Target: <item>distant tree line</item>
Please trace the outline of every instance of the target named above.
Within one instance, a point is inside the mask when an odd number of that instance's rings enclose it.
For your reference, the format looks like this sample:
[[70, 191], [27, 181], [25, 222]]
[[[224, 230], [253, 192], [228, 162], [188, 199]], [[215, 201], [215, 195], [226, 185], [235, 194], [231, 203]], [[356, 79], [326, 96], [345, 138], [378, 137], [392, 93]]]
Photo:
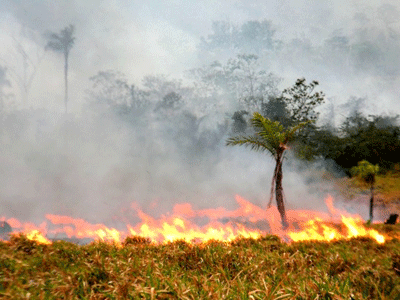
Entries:
[[[281, 61], [281, 65], [290, 66], [294, 65], [308, 68], [312, 62], [313, 67], [319, 65], [333, 73], [343, 76], [354, 74], [358, 75], [366, 73], [389, 78], [400, 75], [399, 70], [400, 60], [396, 54], [400, 49], [400, 35], [397, 28], [400, 17], [400, 13], [396, 6], [389, 4], [384, 4], [376, 9], [371, 7], [370, 12], [374, 17], [365, 13], [358, 12], [353, 15], [353, 28], [346, 33], [340, 28], [333, 29], [328, 38], [320, 40], [318, 44], [314, 43], [305, 35], [287, 40], [281, 39], [277, 36], [278, 29], [270, 20], [251, 20], [240, 24], [234, 22], [217, 20], [212, 23], [211, 33], [202, 38], [198, 47], [200, 58], [205, 59], [222, 59], [233, 54], [252, 53], [261, 57], [268, 55], [269, 60]], [[383, 26], [377, 25], [377, 19]]]
[[[388, 25], [381, 29], [375, 28], [360, 15], [355, 16], [357, 25], [351, 34], [345, 34], [339, 30], [332, 32], [331, 37], [323, 41], [321, 45], [313, 45], [306, 39], [298, 38], [284, 41], [277, 38], [275, 26], [268, 20], [252, 21], [236, 24], [224, 21], [215, 21], [212, 25], [212, 32], [201, 40], [198, 46], [199, 54], [207, 58], [210, 63], [185, 72], [187, 85], [163, 75], [144, 76], [141, 87], [130, 83], [122, 73], [114, 70], [100, 71], [91, 78], [92, 86], [87, 92], [88, 104], [87, 109], [102, 114], [113, 114], [122, 121], [133, 126], [146, 126], [155, 121], [164, 124], [162, 130], [172, 135], [172, 139], [183, 149], [200, 156], [207, 149], [215, 149], [224, 144], [224, 135], [251, 133], [250, 119], [255, 111], [264, 117], [280, 123], [285, 129], [305, 120], [314, 120], [297, 133], [296, 141], [291, 145], [297, 157], [308, 160], [319, 159], [331, 159], [349, 175], [350, 169], [363, 159], [375, 164], [379, 164], [381, 173], [391, 169], [399, 162], [398, 116], [366, 116], [356, 109], [338, 127], [322, 123], [316, 110], [295, 110], [300, 108], [322, 106], [324, 94], [314, 92], [317, 82], [306, 84], [303, 78], [290, 88], [281, 91], [279, 87], [282, 80], [278, 75], [268, 71], [270, 60], [284, 58], [288, 63], [302, 51], [316, 62], [320, 61], [336, 70], [343, 65], [353, 69], [377, 73], [389, 72], [396, 63], [388, 65], [390, 51], [382, 51], [382, 46], [392, 50], [400, 46], [398, 33], [392, 30], [394, 15], [399, 14], [391, 6], [383, 5], [376, 14]], [[65, 90], [64, 103], [66, 112], [68, 101], [68, 73], [69, 55], [75, 41], [74, 26], [69, 25], [58, 33], [49, 33], [46, 48], [63, 53]], [[7, 95], [4, 88], [12, 84], [7, 77], [7, 67], [0, 67], [0, 108]], [[306, 99], [308, 105], [298, 106]], [[313, 98], [305, 97], [312, 94]]]
[[345, 120], [338, 128], [314, 128], [305, 133], [297, 147], [299, 157], [310, 159], [321, 157], [325, 159], [331, 159], [346, 172], [350, 176], [350, 169], [360, 161], [365, 160], [373, 164], [379, 164], [381, 172], [386, 172], [395, 168], [400, 162], [400, 137], [399, 139], [400, 128], [397, 122], [398, 116], [384, 116], [372, 115], [366, 116], [360, 113], [347, 117]]
[[[331, 160], [348, 175], [350, 175], [350, 169], [361, 161], [365, 160], [373, 164], [379, 164], [381, 173], [393, 170], [400, 162], [400, 128], [398, 122], [399, 116], [365, 115], [356, 111], [349, 116], [336, 128], [323, 123], [319, 125], [315, 122], [307, 125], [298, 135], [292, 146], [297, 157], [308, 161], [319, 159]], [[308, 97], [318, 83], [316, 82], [306, 85], [304, 79], [299, 79], [293, 87], [284, 90], [279, 97], [270, 97], [268, 101], [262, 104], [261, 114], [273, 121], [278, 121], [286, 128], [308, 120], [318, 121], [319, 113], [312, 109], [322, 104], [324, 93], [314, 93], [312, 98]], [[235, 111], [232, 117], [233, 121], [232, 128], [234, 133], [246, 133], [248, 129], [248, 110]], [[295, 107], [302, 107], [302, 110], [293, 108]]]

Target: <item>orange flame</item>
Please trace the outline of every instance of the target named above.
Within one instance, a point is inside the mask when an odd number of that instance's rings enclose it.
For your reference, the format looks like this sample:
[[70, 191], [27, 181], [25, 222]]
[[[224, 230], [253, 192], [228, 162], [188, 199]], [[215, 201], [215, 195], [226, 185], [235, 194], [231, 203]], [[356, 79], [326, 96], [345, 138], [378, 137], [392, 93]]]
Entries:
[[26, 233], [26, 237], [30, 240], [35, 241], [39, 243], [46, 244], [51, 244], [51, 241], [50, 241], [41, 234], [41, 232], [35, 229]]
[[[37, 226], [31, 223], [23, 223], [13, 218], [7, 219], [3, 218], [15, 231], [24, 232], [28, 239], [47, 244], [52, 243], [45, 237], [48, 233], [56, 236], [61, 233], [71, 238], [88, 238], [99, 241], [115, 243], [117, 245], [121, 245], [123, 239], [130, 235], [146, 237], [155, 242], [168, 242], [178, 240], [184, 240], [188, 242], [206, 242], [210, 240], [230, 241], [239, 237], [252, 238], [256, 239], [267, 233], [277, 235], [282, 238], [297, 241], [309, 240], [328, 241], [363, 236], [370, 237], [382, 244], [386, 239], [375, 230], [367, 228], [362, 225], [363, 221], [359, 216], [340, 211], [334, 207], [332, 197], [328, 196], [325, 201], [330, 213], [306, 210], [288, 210], [287, 215], [290, 225], [286, 231], [281, 228], [280, 216], [275, 206], [266, 210], [237, 195], [236, 200], [239, 206], [236, 210], [228, 210], [222, 207], [211, 209], [195, 210], [190, 203], [176, 204], [173, 209], [172, 216], [156, 219], [146, 214], [138, 208], [134, 202], [131, 206], [142, 221], [134, 226], [127, 224], [125, 231], [107, 227], [103, 224], [92, 224], [82, 219], [78, 219], [66, 216], [47, 214], [46, 219], [50, 222], [48, 230], [47, 221]], [[194, 218], [208, 218], [208, 224], [201, 226], [190, 220]], [[334, 219], [340, 220], [340, 223], [333, 223]]]
[[346, 230], [341, 230], [337, 228], [332, 224], [325, 223], [320, 219], [314, 219], [307, 222], [304, 229], [298, 232], [288, 232], [288, 236], [294, 241], [314, 240], [321, 241], [329, 241], [343, 239], [349, 239], [355, 237], [370, 237], [376, 240], [380, 244], [385, 242], [384, 236], [380, 234], [375, 230], [366, 228], [362, 225], [363, 221], [360, 219], [342, 216], [342, 224], [345, 225]]
[[322, 220], [321, 218], [317, 218], [309, 220], [302, 226], [302, 230], [297, 232], [293, 231], [288, 232], [288, 236], [294, 241], [314, 240], [323, 241], [329, 241], [341, 239], [349, 239], [355, 237], [369, 237], [374, 239], [381, 244], [385, 242], [385, 237], [377, 232], [376, 230], [367, 228], [363, 226], [364, 222], [360, 216], [351, 216], [347, 213], [342, 211], [340, 213], [333, 205], [333, 198], [330, 196], [326, 198], [325, 202], [332, 215], [337, 216], [340, 214], [341, 222], [339, 228], [333, 224]]

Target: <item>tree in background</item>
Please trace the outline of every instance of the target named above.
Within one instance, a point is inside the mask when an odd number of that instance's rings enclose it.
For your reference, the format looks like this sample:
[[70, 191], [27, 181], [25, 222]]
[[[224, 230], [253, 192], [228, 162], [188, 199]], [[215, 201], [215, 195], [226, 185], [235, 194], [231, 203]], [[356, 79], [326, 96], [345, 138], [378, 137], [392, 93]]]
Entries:
[[159, 74], [157, 75], [149, 75], [144, 77], [142, 81], [143, 90], [145, 91], [148, 96], [150, 102], [158, 102], [162, 101], [165, 96], [172, 92], [176, 93], [180, 95], [184, 98], [188, 97], [192, 93], [191, 88], [183, 85], [182, 80], [175, 79], [170, 77], [166, 75]]
[[268, 118], [272, 120], [273, 121], [279, 121], [284, 127], [288, 127], [289, 126], [293, 123], [291, 120], [289, 111], [288, 111], [286, 103], [283, 101], [282, 97], [269, 97], [269, 98], [268, 102], [262, 104], [262, 112], [263, 116]]
[[323, 92], [314, 91], [316, 87], [319, 83], [314, 80], [310, 84], [306, 84], [305, 78], [299, 78], [296, 82], [292, 87], [285, 89], [282, 93], [281, 99], [285, 104], [288, 111], [291, 119], [294, 124], [296, 123], [308, 121], [316, 121], [319, 115], [319, 113], [315, 110], [317, 106], [321, 105], [324, 101], [324, 96], [325, 96]]
[[288, 225], [284, 204], [282, 180], [283, 180], [282, 165], [285, 151], [288, 149], [288, 144], [294, 140], [296, 132], [297, 132], [309, 123], [307, 122], [301, 122], [292, 127], [286, 128], [277, 121], [272, 121], [269, 119], [264, 117], [259, 113], [255, 112], [251, 120], [252, 126], [255, 131], [255, 135], [232, 137], [227, 140], [226, 145], [230, 146], [237, 145], [241, 145], [250, 146], [252, 150], [259, 151], [267, 151], [275, 158], [275, 168], [272, 180], [269, 206], [271, 203], [273, 198], [274, 190], [278, 209], [281, 217], [283, 227], [287, 229]]
[[370, 116], [366, 117], [358, 112], [353, 116], [349, 117], [345, 120], [340, 128], [341, 139], [340, 146], [334, 155], [334, 159], [342, 168], [348, 172], [352, 166], [356, 165], [359, 161], [366, 160], [374, 164], [379, 164], [381, 170], [390, 170], [394, 165], [400, 161], [400, 128], [396, 125], [398, 116], [393, 117], [375, 116]]
[[277, 96], [279, 92], [277, 86], [282, 79], [272, 73], [267, 71], [262, 67], [260, 59], [257, 55], [249, 54], [241, 54], [229, 59], [224, 63], [217, 61], [203, 67], [190, 70], [186, 73], [194, 80], [194, 85], [200, 97], [206, 96], [212, 98], [221, 96], [225, 99], [231, 99], [238, 102], [240, 109], [246, 110], [250, 113], [260, 110], [263, 102], [270, 96]]
[[266, 117], [274, 121], [279, 121], [286, 129], [302, 122], [308, 122], [306, 128], [297, 134], [295, 146], [295, 152], [298, 157], [309, 160], [320, 154], [314, 152], [313, 148], [315, 143], [314, 137], [319, 136], [318, 130], [320, 130], [315, 123], [320, 115], [316, 110], [324, 101], [325, 94], [320, 91], [314, 91], [319, 82], [313, 81], [307, 85], [305, 78], [301, 78], [296, 80], [295, 84], [291, 87], [285, 89], [279, 97], [269, 97], [269, 101], [262, 104], [262, 114]]
[[374, 192], [375, 178], [379, 170], [379, 166], [378, 165], [374, 165], [365, 160], [358, 162], [358, 165], [351, 168], [351, 172], [352, 176], [354, 176], [358, 177], [363, 180], [363, 182], [369, 185], [371, 193], [370, 202], [370, 210], [369, 214], [370, 214], [369, 222], [372, 223], [373, 221], [373, 214], [374, 196]]
[[0, 113], [2, 113], [4, 109], [4, 101], [7, 96], [3, 89], [5, 88], [3, 87], [11, 87], [11, 83], [10, 82], [7, 78], [7, 68], [2, 66], [0, 66]]
[[261, 67], [260, 59], [257, 55], [247, 54], [240, 54], [234, 59], [228, 60], [227, 65], [231, 70], [237, 92], [237, 96], [239, 99], [239, 103], [241, 107], [247, 110], [251, 113], [255, 111], [261, 111], [262, 106], [269, 97], [276, 97], [279, 93], [277, 86], [280, 83], [281, 79], [272, 73], [267, 71]]
[[128, 84], [127, 80], [124, 74], [118, 71], [110, 70], [100, 71], [95, 75], [88, 79], [93, 83], [92, 89], [87, 91], [90, 100], [108, 106], [124, 105], [128, 106], [132, 104], [134, 92], [135, 88], [133, 84]]
[[74, 25], [70, 25], [64, 28], [59, 34], [55, 33], [50, 33], [49, 40], [46, 46], [46, 49], [50, 49], [54, 51], [63, 53], [64, 57], [64, 70], [65, 92], [65, 111], [67, 114], [68, 92], [68, 63], [69, 55], [70, 51], [74, 45], [75, 37], [73, 37], [74, 31]]
[[130, 107], [135, 110], [140, 110], [146, 105], [145, 92], [137, 88], [134, 84], [130, 84], [123, 73], [113, 70], [99, 71], [96, 75], [89, 78], [93, 85], [91, 90], [86, 91], [89, 97], [89, 100], [104, 104], [113, 107], [117, 106]]
[[162, 98], [162, 100], [156, 106], [155, 111], [159, 111], [160, 110], [165, 112], [166, 114], [171, 115], [172, 112], [175, 111], [179, 110], [183, 105], [184, 104], [181, 95], [175, 92], [171, 92], [167, 94]]
[[137, 125], [143, 123], [150, 106], [148, 99], [148, 93], [138, 88], [133, 84], [129, 83], [126, 77], [123, 73], [113, 70], [99, 71], [97, 74], [89, 78], [92, 83], [92, 88], [86, 91], [89, 107], [103, 114], [109, 112], [116, 114], [120, 118], [128, 123]]
[[322, 159], [334, 161], [337, 166], [348, 175], [351, 175], [350, 169], [360, 161], [366, 160], [374, 164], [379, 164], [380, 168], [380, 172], [385, 172], [394, 168], [400, 161], [400, 127], [397, 125], [399, 116], [381, 116], [371, 115], [367, 117], [358, 112], [351, 112], [349, 117], [346, 118], [338, 128], [327, 126], [316, 127], [312, 124], [300, 133], [296, 141], [295, 148], [296, 156], [303, 159], [310, 160], [322, 158]]
[[232, 119], [233, 119], [232, 130], [235, 133], [243, 133], [246, 131], [247, 127], [247, 122], [244, 117], [244, 115], [248, 115], [248, 112], [244, 110], [240, 110], [242, 111], [237, 111], [233, 114]]
[[22, 60], [23, 73], [19, 74], [16, 69], [12, 68], [13, 74], [16, 81], [20, 87], [20, 89], [22, 92], [22, 96], [23, 104], [26, 105], [28, 101], [29, 92], [35, 75], [42, 60], [44, 56], [43, 48], [37, 48], [36, 59], [31, 56], [26, 52], [28, 52], [21, 42], [14, 37], [13, 38], [16, 45], [16, 49], [21, 56]]
[[246, 126], [247, 120], [246, 114], [250, 115], [256, 111], [261, 111], [266, 100], [271, 97], [276, 97], [279, 93], [277, 86], [281, 80], [278, 76], [263, 69], [260, 59], [257, 55], [247, 54], [241, 54], [229, 59], [224, 63], [216, 61], [203, 67], [190, 70], [186, 73], [193, 81], [194, 91], [193, 95], [197, 106], [203, 106], [203, 111], [217, 111], [217, 106], [221, 107], [220, 111], [233, 111], [233, 114], [229, 113], [234, 121], [232, 130], [237, 133], [244, 130]]
[[275, 38], [276, 31], [274, 25], [268, 20], [264, 20], [260, 21], [256, 20], [252, 20], [239, 25], [235, 25], [227, 21], [214, 21], [212, 24], [212, 33], [206, 37], [202, 37], [199, 46], [199, 50], [203, 53], [208, 54], [213, 56], [217, 55], [245, 53], [253, 53], [259, 55], [265, 54], [264, 52], [273, 50], [281, 44], [281, 41]]
[[41, 62], [45, 55], [45, 51], [41, 34], [25, 25], [21, 25], [18, 34], [10, 34], [13, 41], [13, 45], [10, 53], [11, 55], [1, 59], [8, 67], [9, 74], [13, 81], [20, 89], [22, 99], [22, 103], [26, 106], [28, 102], [29, 93], [32, 85], [33, 80], [39, 68]]
[[11, 86], [11, 85], [10, 81], [6, 78], [7, 76], [7, 68], [2, 66], [0, 66], [0, 87], [7, 86]]

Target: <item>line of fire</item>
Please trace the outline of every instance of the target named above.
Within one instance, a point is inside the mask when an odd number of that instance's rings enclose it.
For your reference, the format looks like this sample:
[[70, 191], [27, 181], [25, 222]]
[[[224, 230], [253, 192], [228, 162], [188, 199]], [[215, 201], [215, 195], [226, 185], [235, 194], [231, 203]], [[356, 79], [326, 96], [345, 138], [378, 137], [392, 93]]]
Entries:
[[[31, 223], [25, 223], [13, 218], [1, 217], [0, 228], [0, 238], [7, 241], [11, 234], [24, 234], [28, 239], [45, 244], [50, 244], [56, 240], [66, 240], [81, 244], [93, 241], [99, 241], [121, 245], [125, 238], [131, 236], [138, 236], [146, 238], [155, 243], [162, 243], [183, 240], [190, 243], [200, 243], [215, 240], [228, 242], [241, 237], [258, 239], [268, 234], [278, 235], [283, 241], [290, 242], [313, 240], [326, 242], [357, 237], [367, 237], [373, 239], [378, 243], [384, 243], [387, 237], [376, 230], [367, 227], [364, 220], [358, 215], [335, 209], [332, 196], [328, 196], [325, 200], [329, 213], [307, 210], [290, 210], [286, 211], [289, 224], [288, 228], [283, 228], [280, 219], [278, 209], [272, 206], [266, 210], [237, 195], [235, 199], [238, 205], [236, 210], [227, 210], [223, 208], [196, 210], [188, 203], [176, 204], [170, 214], [156, 219], [144, 213], [133, 203], [130, 209], [142, 220], [137, 224], [126, 224], [125, 230], [109, 227], [103, 224], [92, 224], [82, 219], [77, 219], [66, 216], [49, 214], [45, 216], [46, 220], [38, 225]], [[201, 226], [197, 223], [206, 223]]]

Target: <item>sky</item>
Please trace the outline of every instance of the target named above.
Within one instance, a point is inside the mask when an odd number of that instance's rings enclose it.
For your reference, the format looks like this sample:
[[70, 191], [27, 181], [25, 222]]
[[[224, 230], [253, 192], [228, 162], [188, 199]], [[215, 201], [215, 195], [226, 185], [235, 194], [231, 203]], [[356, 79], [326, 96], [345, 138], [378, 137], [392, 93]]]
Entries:
[[[198, 52], [199, 41], [210, 34], [212, 22], [221, 20], [239, 24], [252, 20], [271, 20], [276, 29], [276, 37], [289, 42], [294, 38], [310, 40], [313, 45], [320, 46], [338, 30], [349, 36], [363, 22], [376, 29], [388, 28], [400, 34], [400, 2], [393, 0], [346, 1], [288, 0], [218, 0], [198, 1], [172, 0], [168, 1], [88, 0], [84, 1], [62, 0], [0, 0], [0, 66], [7, 67], [12, 85], [5, 90], [17, 96], [7, 103], [7, 110], [26, 108], [45, 108], [59, 117], [64, 110], [63, 59], [59, 53], [43, 50], [48, 32], [58, 32], [70, 24], [74, 24], [76, 40], [70, 54], [69, 82], [70, 112], [78, 116], [86, 99], [86, 90], [92, 87], [89, 78], [104, 70], [117, 70], [123, 72], [131, 83], [140, 86], [145, 75], [164, 74], [173, 78], [181, 78], [184, 71], [212, 63], [202, 59]], [[50, 133], [51, 147], [32, 143], [32, 136], [10, 146], [0, 160], [0, 167], [12, 170], [6, 175], [0, 176], [0, 184], [7, 187], [0, 194], [0, 198], [11, 207], [7, 212], [11, 214], [22, 210], [27, 217], [29, 213], [23, 207], [34, 205], [35, 216], [42, 214], [46, 207], [57, 213], [66, 211], [77, 216], [84, 210], [88, 215], [107, 212], [114, 198], [125, 197], [123, 205], [131, 200], [131, 190], [126, 191], [123, 183], [132, 176], [139, 179], [133, 189], [136, 198], [173, 199], [176, 194], [173, 187], [181, 187], [185, 192], [179, 197], [198, 199], [203, 196], [215, 204], [226, 204], [225, 190], [230, 195], [236, 192], [251, 197], [261, 206], [265, 198], [265, 191], [269, 189], [270, 175], [266, 170], [273, 168], [273, 163], [259, 154], [249, 154], [244, 150], [223, 150], [223, 157], [216, 162], [213, 174], [203, 173], [193, 181], [188, 180], [191, 175], [186, 162], [181, 162], [172, 145], [165, 146], [172, 154], [158, 165], [148, 166], [152, 156], [146, 156], [138, 149], [134, 161], [125, 161], [124, 156], [130, 145], [140, 139], [128, 131], [120, 131], [112, 119], [100, 124], [80, 121], [75, 125], [54, 123]], [[346, 103], [350, 97], [367, 99], [365, 106], [373, 113], [400, 113], [399, 97], [400, 77], [371, 73], [347, 74], [334, 69], [327, 63], [313, 63], [305, 52], [298, 61], [290, 62], [281, 57], [270, 63], [271, 71], [283, 78], [281, 88], [289, 87], [297, 78], [304, 77], [309, 81], [318, 80], [329, 101], [336, 101], [344, 115], [351, 105]], [[322, 198], [321, 193], [310, 195], [306, 178], [290, 168], [285, 177], [288, 198], [298, 195], [305, 201], [289, 204], [293, 207], [316, 207], [312, 199]], [[30, 60], [27, 77], [35, 71], [28, 99], [25, 104], [17, 81], [24, 76], [21, 54], [17, 45], [22, 45]], [[385, 65], [400, 69], [397, 45], [388, 48], [389, 58]], [[57, 180], [65, 181], [71, 190], [60, 196]], [[160, 190], [151, 192], [145, 174], [150, 174]], [[382, 17], [378, 12], [380, 7], [390, 4], [395, 8]], [[68, 135], [72, 145], [67, 147], [58, 141], [58, 135]], [[145, 167], [145, 172], [130, 170], [137, 164]], [[67, 207], [53, 201], [57, 197], [66, 200]], [[366, 39], [377, 40], [372, 29]], [[73, 143], [79, 141], [87, 141], [81, 149]], [[204, 208], [211, 203], [205, 201], [197, 203]], [[330, 186], [324, 187], [319, 191], [331, 190]], [[70, 203], [76, 205], [76, 209], [71, 211]], [[101, 140], [106, 131], [106, 143]]]

